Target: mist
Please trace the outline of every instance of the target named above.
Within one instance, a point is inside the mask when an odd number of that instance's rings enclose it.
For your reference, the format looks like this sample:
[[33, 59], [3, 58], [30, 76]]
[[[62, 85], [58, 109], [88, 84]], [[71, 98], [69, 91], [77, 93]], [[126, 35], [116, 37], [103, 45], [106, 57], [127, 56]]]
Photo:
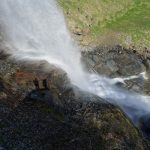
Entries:
[[4, 39], [3, 46], [7, 53], [11, 54], [13, 58], [19, 61], [35, 61], [46, 60], [50, 64], [52, 64], [59, 68], [63, 69], [67, 74], [70, 80], [72, 85], [77, 86], [80, 90], [88, 92], [98, 96], [111, 103], [115, 105], [120, 106], [129, 117], [133, 120], [145, 114], [150, 113], [150, 97], [129, 92], [127, 90], [119, 88], [114, 84], [119, 81], [124, 82], [125, 80], [129, 80], [133, 78], [137, 78], [141, 75], [131, 77], [110, 79], [110, 78], [96, 74], [84, 71], [83, 66], [81, 62], [81, 53], [79, 48], [72, 38], [68, 30], [63, 13], [54, 0], [2, 0], [0, 6], [0, 27], [3, 32], [3, 37]]

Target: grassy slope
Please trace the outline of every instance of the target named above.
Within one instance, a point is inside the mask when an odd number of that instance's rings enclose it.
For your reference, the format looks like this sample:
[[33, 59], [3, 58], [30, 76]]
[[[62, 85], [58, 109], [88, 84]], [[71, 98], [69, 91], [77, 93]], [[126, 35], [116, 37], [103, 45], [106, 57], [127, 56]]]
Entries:
[[[82, 31], [89, 30], [89, 32], [87, 32], [86, 36], [83, 37], [83, 41], [85, 40], [90, 41], [90, 40], [95, 42], [97, 39], [100, 41], [108, 39], [111, 37], [115, 38], [121, 43], [125, 43], [127, 45], [131, 45], [129, 44], [140, 46], [145, 46], [150, 47], [150, 12], [150, 4], [149, 0], [111, 0], [113, 1], [107, 0], [93, 0], [95, 1], [87, 0], [58, 0], [58, 1], [63, 8], [65, 13], [67, 17], [68, 23], [72, 31], [78, 29], [78, 31]], [[108, 42], [111, 42], [111, 38]]]

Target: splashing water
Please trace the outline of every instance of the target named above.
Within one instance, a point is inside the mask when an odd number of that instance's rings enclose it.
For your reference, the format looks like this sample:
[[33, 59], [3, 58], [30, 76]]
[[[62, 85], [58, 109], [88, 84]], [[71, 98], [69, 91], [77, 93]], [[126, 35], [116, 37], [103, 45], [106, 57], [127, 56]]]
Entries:
[[59, 67], [65, 71], [73, 84], [80, 88], [81, 90], [89, 92], [105, 99], [111, 103], [118, 105], [133, 119], [136, 115], [141, 115], [146, 113], [150, 113], [150, 97], [128, 92], [115, 86], [114, 84], [119, 81], [123, 82], [132, 78], [136, 78], [140, 76], [135, 76], [128, 78], [118, 78], [112, 79], [94, 74], [91, 74], [84, 71], [80, 60], [81, 56], [80, 50], [71, 38], [70, 34], [67, 29], [67, 28], [63, 14], [59, 9], [55, 1], [53, 0], [2, 0], [0, 6], [0, 26], [3, 32], [3, 35], [5, 39], [5, 49], [7, 48], [9, 53], [14, 57], [19, 60], [24, 60], [28, 61], [37, 60], [44, 60]]

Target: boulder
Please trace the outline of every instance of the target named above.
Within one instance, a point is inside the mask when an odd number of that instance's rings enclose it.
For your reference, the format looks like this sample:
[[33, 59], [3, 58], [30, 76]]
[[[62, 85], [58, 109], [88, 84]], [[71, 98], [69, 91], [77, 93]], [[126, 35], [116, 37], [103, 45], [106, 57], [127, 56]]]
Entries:
[[[30, 69], [24, 65], [18, 69], [23, 73], [23, 78], [18, 78], [16, 83], [17, 71], [15, 66], [13, 75], [8, 76], [8, 79], [6, 83], [5, 75], [10, 71], [3, 72], [1, 80], [5, 86], [4, 91], [7, 95], [6, 101], [0, 101], [0, 134], [1, 144], [10, 149], [22, 149], [26, 150], [31, 149], [45, 150], [50, 149], [65, 150], [76, 149], [80, 150], [84, 149], [88, 150], [93, 149], [97, 150], [102, 148], [107, 149], [142, 149], [140, 150], [149, 149], [149, 143], [144, 141], [142, 135], [122, 111], [117, 107], [110, 104], [98, 97], [85, 92], [81, 92], [77, 87], [75, 91], [69, 86], [69, 82], [64, 73], [56, 68], [47, 73], [41, 70], [41, 65], [36, 66], [32, 65]], [[38, 76], [39, 83], [46, 77], [49, 84], [49, 89], [44, 89], [40, 84], [40, 90], [35, 90], [30, 77]], [[112, 71], [106, 64], [102, 57], [102, 65], [107, 67], [110, 73]], [[103, 72], [103, 67], [100, 68]], [[100, 65], [99, 61], [98, 65]]]

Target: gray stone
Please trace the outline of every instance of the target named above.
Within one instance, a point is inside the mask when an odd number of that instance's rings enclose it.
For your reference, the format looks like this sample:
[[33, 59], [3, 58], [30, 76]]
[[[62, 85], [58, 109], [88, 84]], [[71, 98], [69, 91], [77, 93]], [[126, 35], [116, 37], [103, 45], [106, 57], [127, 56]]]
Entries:
[[87, 59], [88, 66], [89, 64], [92, 68], [93, 67], [95, 66], [95, 62], [91, 59]]
[[115, 61], [113, 60], [108, 60], [106, 64], [107, 64], [108, 68], [109, 67], [112, 72], [115, 72], [119, 70], [119, 69]]
[[133, 85], [133, 87], [131, 89], [136, 92], [140, 92], [141, 90], [139, 86], [137, 85]]
[[0, 145], [0, 150], [5, 150], [5, 148], [1, 146]]
[[93, 55], [93, 61], [97, 63], [99, 61], [99, 57], [97, 55]]

